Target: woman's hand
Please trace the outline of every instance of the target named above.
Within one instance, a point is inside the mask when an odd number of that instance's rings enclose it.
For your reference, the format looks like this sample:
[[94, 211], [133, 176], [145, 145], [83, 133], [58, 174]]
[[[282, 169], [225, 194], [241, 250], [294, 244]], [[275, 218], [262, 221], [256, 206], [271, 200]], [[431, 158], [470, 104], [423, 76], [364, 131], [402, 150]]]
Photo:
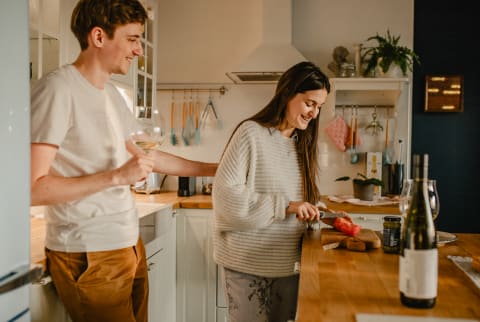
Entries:
[[291, 201], [288, 206], [286, 210], [287, 214], [295, 214], [298, 220], [303, 221], [318, 221], [319, 219], [319, 212], [318, 208], [314, 205], [308, 202], [302, 201]]

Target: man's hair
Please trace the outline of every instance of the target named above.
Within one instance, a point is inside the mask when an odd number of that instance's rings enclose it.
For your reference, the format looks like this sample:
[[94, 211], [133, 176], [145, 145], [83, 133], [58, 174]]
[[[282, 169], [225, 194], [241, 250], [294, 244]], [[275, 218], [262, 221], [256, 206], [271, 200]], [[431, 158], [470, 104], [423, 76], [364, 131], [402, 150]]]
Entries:
[[131, 23], [140, 23], [144, 25], [147, 18], [148, 18], [146, 10], [140, 2], [136, 0], [80, 0], [77, 4], [72, 13], [71, 20], [71, 29], [78, 40], [80, 44], [81, 50], [85, 50], [88, 46], [88, 34], [94, 27], [98, 27], [102, 28], [110, 39], [113, 38], [115, 30], [119, 26]]

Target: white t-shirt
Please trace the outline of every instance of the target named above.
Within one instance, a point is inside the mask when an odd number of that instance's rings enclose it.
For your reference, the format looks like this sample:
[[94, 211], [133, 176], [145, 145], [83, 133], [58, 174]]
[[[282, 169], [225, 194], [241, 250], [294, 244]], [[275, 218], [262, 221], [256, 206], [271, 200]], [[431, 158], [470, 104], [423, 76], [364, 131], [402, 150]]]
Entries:
[[[54, 174], [66, 177], [82, 176], [116, 168], [125, 163], [129, 156], [125, 146], [125, 141], [130, 133], [140, 127], [118, 91], [111, 83], [106, 83], [104, 90], [99, 90], [87, 81], [73, 65], [66, 65], [47, 75], [36, 83], [31, 92], [31, 143], [49, 143], [59, 147], [51, 169]], [[112, 187], [77, 200], [46, 207], [45, 217], [47, 222], [46, 247], [55, 251], [77, 252], [110, 250], [123, 248], [135, 245], [138, 239], [138, 217], [129, 186]]]

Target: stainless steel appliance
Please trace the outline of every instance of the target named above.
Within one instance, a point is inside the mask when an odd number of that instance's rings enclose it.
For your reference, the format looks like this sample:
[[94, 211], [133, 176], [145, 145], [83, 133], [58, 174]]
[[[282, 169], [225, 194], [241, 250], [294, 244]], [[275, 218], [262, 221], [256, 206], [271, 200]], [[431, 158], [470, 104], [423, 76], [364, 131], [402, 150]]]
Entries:
[[191, 196], [195, 194], [196, 190], [196, 177], [181, 177], [181, 175], [178, 179], [178, 196]]

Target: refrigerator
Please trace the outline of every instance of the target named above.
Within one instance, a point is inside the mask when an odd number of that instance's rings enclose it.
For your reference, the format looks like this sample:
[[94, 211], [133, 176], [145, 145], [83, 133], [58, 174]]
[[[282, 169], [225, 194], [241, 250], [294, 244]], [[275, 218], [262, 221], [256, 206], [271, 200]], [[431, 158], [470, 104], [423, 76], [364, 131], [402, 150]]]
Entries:
[[0, 189], [0, 321], [30, 321], [29, 302], [29, 290], [31, 281], [37, 278], [41, 273], [41, 267], [30, 267], [30, 217], [29, 213], [30, 195], [30, 132], [29, 57], [29, 13], [27, 0], [1, 0], [0, 5], [0, 32], [3, 45], [0, 51]]

